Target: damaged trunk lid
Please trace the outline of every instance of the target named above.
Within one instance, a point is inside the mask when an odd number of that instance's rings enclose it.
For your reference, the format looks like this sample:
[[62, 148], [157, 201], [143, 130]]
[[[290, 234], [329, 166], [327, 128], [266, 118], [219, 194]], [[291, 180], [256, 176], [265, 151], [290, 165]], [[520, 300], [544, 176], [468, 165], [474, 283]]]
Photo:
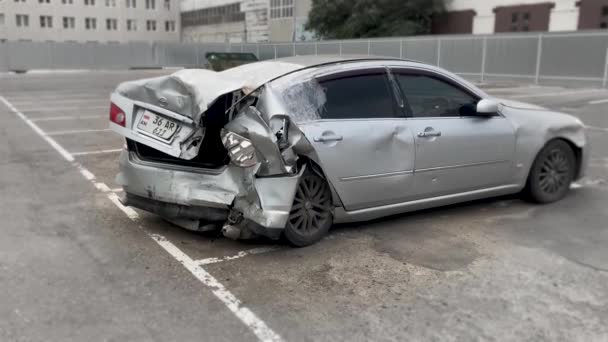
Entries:
[[[233, 113], [226, 111], [246, 93], [281, 75], [299, 69], [300, 65], [281, 62], [260, 62], [245, 65], [221, 72], [199, 69], [182, 70], [170, 75], [121, 83], [111, 96], [110, 128], [130, 141], [142, 144], [176, 158], [190, 160], [198, 156], [209, 126], [222, 126], [231, 120]], [[223, 101], [215, 106], [219, 98]]]

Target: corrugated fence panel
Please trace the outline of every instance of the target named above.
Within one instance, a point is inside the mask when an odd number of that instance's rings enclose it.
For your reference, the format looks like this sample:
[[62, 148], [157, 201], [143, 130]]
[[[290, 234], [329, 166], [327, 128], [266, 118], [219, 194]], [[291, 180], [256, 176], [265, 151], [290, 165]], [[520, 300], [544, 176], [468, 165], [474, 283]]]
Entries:
[[437, 61], [437, 56], [438, 48], [437, 39], [413, 39], [409, 40], [403, 40], [403, 58], [423, 62], [430, 64], [436, 65]]
[[296, 44], [296, 55], [315, 55], [316, 51], [314, 43], [298, 43], [300, 44]]
[[339, 43], [335, 42], [323, 43], [319, 42], [317, 46], [317, 50], [319, 55], [328, 54], [339, 54], [340, 52], [340, 47]]
[[364, 55], [368, 55], [368, 41], [345, 41], [341, 43], [342, 45], [342, 54]]
[[51, 42], [23, 42], [19, 41], [17, 42], [7, 42], [8, 52], [9, 69], [12, 70], [47, 69], [51, 68]]
[[293, 44], [277, 44], [276, 46], [275, 44], [277, 54], [277, 58], [285, 57], [289, 57], [294, 55], [294, 48]]
[[170, 43], [165, 45], [165, 61], [164, 66], [173, 66], [194, 67], [198, 66], [200, 57], [197, 52], [197, 46], [192, 44], [184, 44]]
[[440, 66], [453, 72], [467, 74], [481, 74], [481, 67], [483, 59], [483, 39], [441, 39], [440, 58]]
[[160, 66], [156, 59], [156, 57], [153, 43], [141, 42], [132, 42], [128, 44], [129, 46], [130, 66], [132, 67], [147, 68], [151, 67]]
[[529, 37], [524, 36], [520, 37], [487, 37], [487, 49], [485, 73], [492, 75], [517, 76], [534, 77], [536, 72], [536, 67], [538, 38], [535, 36]]
[[0, 72], [4, 72], [9, 70], [8, 51], [7, 43], [5, 42], [0, 42]]
[[274, 59], [275, 57], [275, 53], [274, 46], [272, 45], [260, 44], [259, 49], [260, 47], [260, 55], [258, 56], [260, 60], [265, 60]]
[[593, 78], [601, 79], [603, 77], [606, 60], [606, 56], [608, 45], [608, 36], [596, 36], [587, 36], [584, 40], [576, 36], [544, 36], [542, 42], [542, 53], [540, 73], [541, 77], [549, 78], [553, 76], [558, 77]]
[[371, 41], [370, 46], [370, 51], [371, 55], [383, 56], [400, 58], [401, 52], [401, 42], [398, 40], [393, 40], [389, 41]]

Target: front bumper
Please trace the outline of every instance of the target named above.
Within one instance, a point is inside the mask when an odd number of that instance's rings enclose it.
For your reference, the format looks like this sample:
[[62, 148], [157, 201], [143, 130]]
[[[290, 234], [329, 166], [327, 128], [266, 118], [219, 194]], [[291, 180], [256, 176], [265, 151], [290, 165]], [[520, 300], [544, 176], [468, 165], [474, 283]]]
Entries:
[[[242, 168], [230, 165], [217, 170], [207, 170], [150, 162], [139, 159], [135, 153], [123, 150], [119, 158], [120, 171], [116, 178], [117, 183], [123, 187], [126, 194], [127, 204], [172, 219], [180, 218], [216, 221], [224, 218], [222, 213], [234, 211], [240, 213], [245, 221], [249, 221], [266, 229], [283, 229], [287, 222], [298, 182], [303, 170], [299, 174], [260, 178], [255, 175], [257, 168]], [[201, 210], [208, 207], [214, 210]]]

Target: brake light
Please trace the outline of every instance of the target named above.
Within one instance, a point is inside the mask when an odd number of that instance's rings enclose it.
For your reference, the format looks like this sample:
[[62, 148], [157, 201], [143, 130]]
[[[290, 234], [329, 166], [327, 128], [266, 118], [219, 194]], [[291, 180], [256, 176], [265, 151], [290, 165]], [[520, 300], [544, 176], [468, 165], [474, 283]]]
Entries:
[[121, 126], [125, 127], [126, 123], [126, 116], [122, 110], [116, 105], [113, 103], [111, 103], [110, 108], [110, 121]]

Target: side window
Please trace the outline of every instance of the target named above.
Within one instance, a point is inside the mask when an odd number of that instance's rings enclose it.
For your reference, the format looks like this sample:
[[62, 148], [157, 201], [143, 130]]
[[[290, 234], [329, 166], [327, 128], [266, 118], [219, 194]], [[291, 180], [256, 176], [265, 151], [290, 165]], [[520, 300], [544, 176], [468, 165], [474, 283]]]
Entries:
[[394, 103], [394, 98], [388, 78], [385, 74], [367, 74], [320, 81], [321, 85], [324, 89], [326, 97], [326, 102], [321, 111], [321, 119], [327, 119], [377, 118], [392, 118], [397, 116]]
[[478, 101], [477, 98], [453, 85], [433, 77], [424, 75], [402, 74], [397, 74], [396, 78], [410, 106], [413, 117], [456, 117], [467, 114]]

